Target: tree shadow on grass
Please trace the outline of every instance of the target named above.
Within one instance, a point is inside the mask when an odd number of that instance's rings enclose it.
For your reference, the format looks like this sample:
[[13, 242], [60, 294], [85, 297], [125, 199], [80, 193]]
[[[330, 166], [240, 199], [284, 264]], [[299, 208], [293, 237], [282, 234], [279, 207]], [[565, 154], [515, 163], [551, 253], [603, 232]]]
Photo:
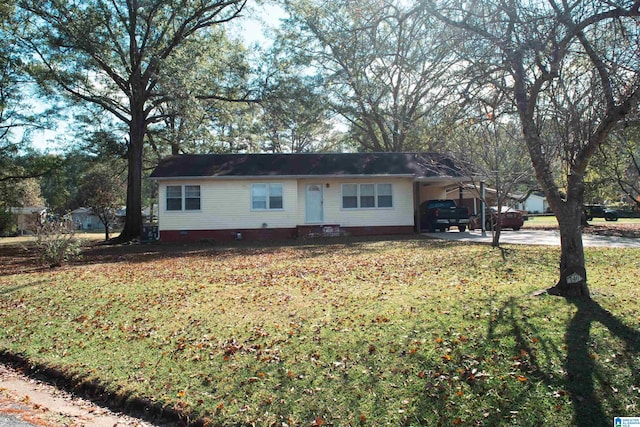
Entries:
[[[495, 311], [495, 315], [489, 320], [487, 342], [507, 342], [514, 341], [510, 353], [497, 355], [504, 357], [510, 357], [512, 362], [510, 375], [521, 379], [528, 384], [542, 383], [547, 390], [563, 394], [564, 381], [557, 373], [558, 368], [554, 366], [554, 362], [562, 358], [563, 352], [554, 342], [541, 339], [543, 335], [537, 326], [527, 315], [517, 298], [511, 297]], [[523, 408], [529, 406], [527, 400], [534, 397], [536, 390], [530, 392], [522, 391], [505, 398], [498, 414], [494, 414], [487, 420], [491, 426], [504, 423], [503, 415], [519, 411]], [[532, 425], [545, 425], [545, 414], [530, 413], [522, 414], [528, 418], [528, 423]]]
[[47, 280], [35, 280], [35, 281], [27, 283], [20, 285], [14, 285], [4, 286], [0, 285], [0, 296], [7, 295], [20, 290], [33, 287], [40, 286], [47, 283]]
[[[514, 353], [520, 353], [522, 357], [515, 363], [526, 377], [542, 383], [550, 390], [561, 396], [566, 395], [570, 400], [573, 411], [573, 419], [570, 425], [585, 426], [610, 426], [615, 416], [634, 416], [625, 405], [623, 401], [629, 391], [625, 390], [618, 390], [608, 377], [607, 370], [624, 369], [631, 373], [634, 387], [640, 386], [640, 370], [634, 356], [640, 353], [640, 332], [629, 327], [595, 301], [579, 298], [567, 300], [578, 309], [568, 323], [564, 337], [564, 345], [561, 349], [554, 343], [537, 338], [534, 345], [531, 337], [540, 337], [544, 335], [521, 309], [515, 298], [510, 298], [499, 310], [497, 315], [489, 322], [489, 340], [501, 340], [508, 336], [514, 339]], [[624, 349], [615, 361], [609, 361], [613, 366], [604, 366], [597, 349], [599, 337], [594, 336], [594, 329], [599, 325], [603, 326], [609, 336], [618, 340], [624, 345]], [[563, 362], [564, 378], [557, 375], [558, 368], [554, 368], [554, 361]]]
[[[614, 416], [624, 416], [625, 408], [620, 406], [615, 397], [615, 386], [609, 383], [607, 377], [597, 364], [597, 355], [591, 352], [592, 328], [598, 324], [604, 326], [611, 335], [623, 342], [627, 353], [636, 354], [640, 353], [640, 332], [629, 327], [593, 300], [579, 299], [568, 300], [577, 307], [577, 312], [571, 320], [568, 325], [565, 341], [567, 348], [567, 356], [565, 366], [567, 377], [567, 389], [570, 394], [574, 409], [574, 424], [579, 425], [611, 425]], [[607, 414], [597, 388], [600, 383], [609, 389], [609, 408], [620, 412]], [[637, 367], [630, 366], [634, 384], [640, 385], [640, 373]]]

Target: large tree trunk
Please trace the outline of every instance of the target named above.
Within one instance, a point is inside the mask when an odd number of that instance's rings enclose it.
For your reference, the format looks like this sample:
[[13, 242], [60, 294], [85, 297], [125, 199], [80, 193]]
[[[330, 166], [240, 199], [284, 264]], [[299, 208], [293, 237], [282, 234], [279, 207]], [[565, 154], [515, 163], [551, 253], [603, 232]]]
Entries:
[[525, 121], [524, 130], [532, 162], [536, 172], [537, 178], [558, 221], [561, 243], [560, 277], [556, 285], [548, 290], [549, 294], [567, 297], [579, 297], [590, 298], [587, 282], [586, 268], [582, 238], [582, 225], [584, 193], [584, 185], [582, 173], [575, 172], [567, 176], [567, 193], [565, 197], [560, 193], [553, 179], [553, 174], [543, 155], [542, 146], [539, 135], [534, 131], [533, 121]]
[[581, 206], [566, 206], [562, 213], [555, 213], [558, 220], [561, 242], [560, 278], [557, 284], [552, 288], [547, 291], [551, 294], [567, 297], [590, 297], [587, 282], [583, 242], [582, 239]]
[[109, 241], [110, 234], [109, 231], [110, 224], [113, 222], [109, 220], [106, 215], [105, 215], [102, 221], [104, 226], [105, 236], [105, 241]]
[[142, 226], [143, 222], [142, 211], [142, 167], [144, 138], [146, 131], [146, 123], [142, 108], [135, 109], [130, 125], [130, 140], [127, 154], [128, 162], [127, 193], [125, 225], [123, 230], [118, 240], [125, 241], [130, 241], [139, 238], [142, 234]]
[[582, 235], [582, 229], [584, 185], [582, 175], [576, 173], [568, 175], [566, 201], [560, 200], [558, 196], [552, 197], [554, 212], [558, 221], [561, 242], [560, 278], [557, 284], [547, 291], [551, 294], [567, 297], [579, 297], [590, 298], [587, 282], [586, 268]]
[[[586, 269], [582, 236], [582, 223], [584, 192], [583, 172], [586, 167], [586, 161], [580, 162], [581, 169], [573, 168], [567, 177], [566, 196], [562, 195], [555, 182], [551, 162], [547, 160], [543, 149], [544, 145], [537, 129], [534, 119], [534, 104], [529, 103], [526, 93], [524, 81], [516, 80], [516, 95], [523, 131], [537, 179], [545, 193], [549, 204], [558, 220], [561, 242], [560, 278], [556, 285], [548, 290], [549, 294], [567, 297], [579, 297], [590, 298], [587, 283]], [[523, 76], [525, 75], [522, 64], [516, 61], [514, 67]]]

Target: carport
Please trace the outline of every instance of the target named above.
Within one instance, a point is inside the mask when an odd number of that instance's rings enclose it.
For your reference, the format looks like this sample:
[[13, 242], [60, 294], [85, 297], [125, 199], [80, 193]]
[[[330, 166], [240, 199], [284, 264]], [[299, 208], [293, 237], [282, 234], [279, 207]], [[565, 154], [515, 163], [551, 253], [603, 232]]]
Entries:
[[[416, 231], [421, 234], [420, 213], [420, 207], [423, 202], [434, 199], [453, 199], [458, 206], [466, 206], [473, 215], [479, 213], [483, 216], [482, 223], [484, 225], [484, 206], [480, 198], [478, 210], [471, 209], [466, 201], [471, 193], [469, 188], [474, 188], [471, 179], [461, 176], [431, 176], [429, 177], [416, 177], [414, 181], [414, 215]], [[481, 183], [481, 193], [484, 189], [484, 183]], [[451, 196], [456, 193], [456, 197]]]

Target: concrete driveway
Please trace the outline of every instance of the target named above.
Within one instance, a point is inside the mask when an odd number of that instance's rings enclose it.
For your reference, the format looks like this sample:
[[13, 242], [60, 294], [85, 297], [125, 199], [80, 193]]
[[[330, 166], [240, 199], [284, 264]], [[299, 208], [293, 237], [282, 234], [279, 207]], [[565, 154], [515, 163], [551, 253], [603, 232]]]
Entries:
[[16, 418], [11, 416], [5, 415], [0, 414], [0, 427], [31, 427], [36, 425], [19, 420]]
[[[559, 231], [555, 230], [530, 230], [522, 229], [518, 231], [502, 230], [499, 243], [506, 244], [552, 245], [560, 246], [560, 238]], [[632, 248], [640, 248], [640, 239], [612, 236], [603, 236], [591, 234], [583, 234], [583, 243], [585, 247], [609, 247]], [[447, 240], [468, 242], [485, 243], [491, 243], [492, 239], [491, 232], [486, 232], [486, 236], [482, 236], [481, 231], [477, 230], [461, 232], [454, 230], [448, 232], [424, 233], [424, 235], [434, 238]]]

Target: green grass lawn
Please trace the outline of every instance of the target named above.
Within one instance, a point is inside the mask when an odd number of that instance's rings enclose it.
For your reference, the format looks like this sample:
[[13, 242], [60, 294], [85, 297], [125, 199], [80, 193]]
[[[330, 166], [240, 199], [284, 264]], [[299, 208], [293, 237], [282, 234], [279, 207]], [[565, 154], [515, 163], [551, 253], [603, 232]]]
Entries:
[[[530, 216], [528, 220], [524, 224], [523, 228], [557, 227], [558, 223], [556, 217], [552, 215], [546, 215], [544, 216]], [[615, 226], [636, 225], [640, 224], [640, 218], [619, 218], [618, 221], [607, 221], [603, 218], [594, 218], [588, 223], [592, 225], [611, 226], [615, 227]]]
[[547, 247], [505, 246], [502, 250], [483, 245], [470, 245], [420, 239], [401, 239], [380, 241], [330, 240], [304, 245], [218, 249], [202, 246], [165, 248], [151, 245], [133, 252], [106, 256], [95, 248], [79, 263], [56, 270], [28, 269], [10, 274], [0, 272], [0, 351], [18, 354], [33, 363], [57, 368], [79, 383], [96, 383], [125, 399], [142, 398], [213, 425], [305, 426], [560, 425], [612, 425], [614, 416], [640, 416], [640, 249], [587, 249], [591, 303], [531, 294], [555, 283], [560, 249]]

